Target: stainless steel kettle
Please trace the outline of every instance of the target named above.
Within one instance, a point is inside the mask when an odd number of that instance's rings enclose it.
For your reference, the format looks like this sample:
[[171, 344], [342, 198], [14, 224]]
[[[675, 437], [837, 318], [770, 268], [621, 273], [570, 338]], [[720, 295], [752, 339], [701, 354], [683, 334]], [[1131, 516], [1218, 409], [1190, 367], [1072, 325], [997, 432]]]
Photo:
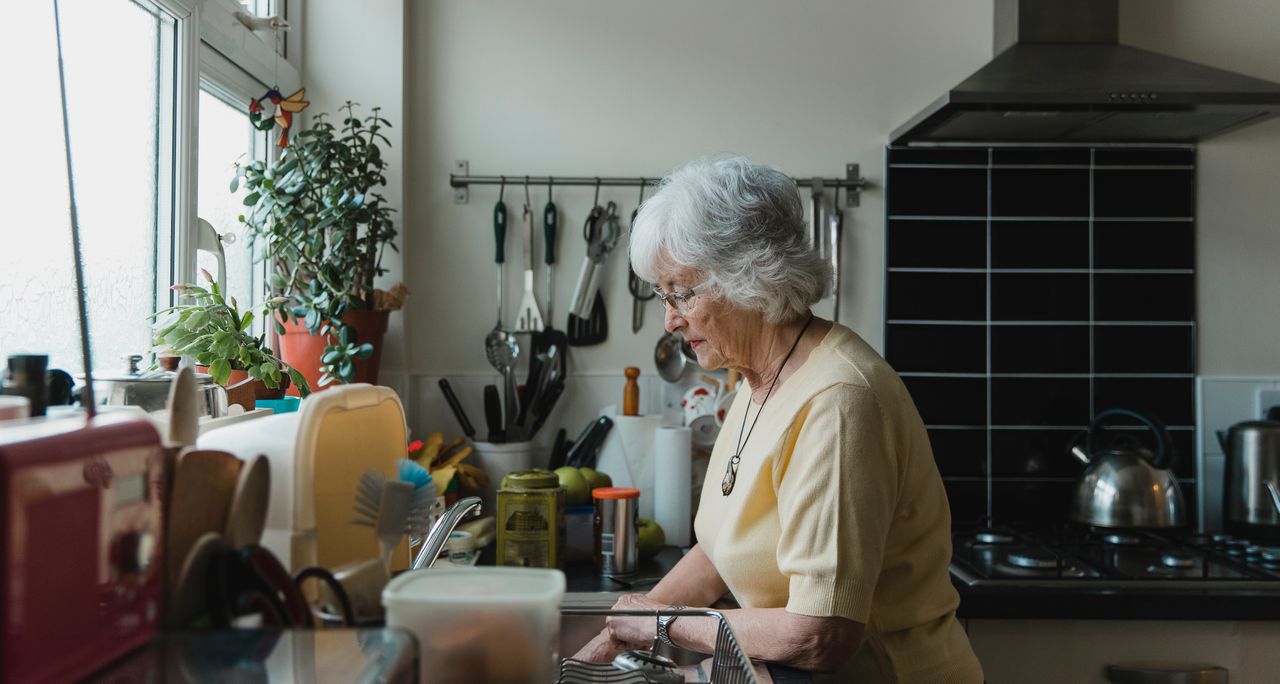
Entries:
[[[1072, 447], [1072, 453], [1087, 466], [1085, 472], [1077, 485], [1069, 516], [1072, 521], [1095, 526], [1113, 528], [1167, 528], [1184, 526], [1186, 519], [1184, 500], [1175, 477], [1170, 469], [1173, 453], [1171, 437], [1159, 420], [1127, 409], [1109, 409], [1098, 414], [1088, 427], [1084, 450], [1078, 445]], [[1104, 450], [1100, 445], [1103, 429], [1107, 423], [1117, 418], [1124, 418], [1141, 423], [1156, 437], [1157, 450], [1155, 454], [1137, 446], [1113, 446]]]
[[1217, 436], [1225, 453], [1223, 513], [1224, 524], [1228, 532], [1250, 538], [1280, 539], [1280, 501], [1274, 500], [1268, 486], [1280, 486], [1280, 421], [1247, 421], [1235, 424], [1228, 431], [1218, 431]]

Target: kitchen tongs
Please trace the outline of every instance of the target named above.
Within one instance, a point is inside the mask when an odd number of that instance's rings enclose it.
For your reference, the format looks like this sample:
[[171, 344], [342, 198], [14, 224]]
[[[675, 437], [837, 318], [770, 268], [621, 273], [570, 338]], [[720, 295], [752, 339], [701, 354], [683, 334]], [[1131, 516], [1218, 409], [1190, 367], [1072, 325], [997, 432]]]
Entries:
[[620, 226], [615, 202], [609, 202], [606, 209], [598, 205], [593, 208], [584, 223], [583, 236], [587, 243], [587, 250], [574, 292], [568, 324], [568, 340], [571, 345], [582, 346], [602, 343], [607, 337], [607, 316], [603, 297], [600, 291], [600, 283], [603, 277], [603, 267], [610, 252], [616, 244], [620, 233]]

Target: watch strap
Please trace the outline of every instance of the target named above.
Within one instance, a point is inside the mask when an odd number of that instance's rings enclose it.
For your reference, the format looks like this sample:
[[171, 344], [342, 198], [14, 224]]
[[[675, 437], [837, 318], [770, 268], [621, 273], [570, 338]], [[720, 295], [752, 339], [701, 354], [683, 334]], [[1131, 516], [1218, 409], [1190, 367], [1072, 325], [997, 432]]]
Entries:
[[[680, 616], [660, 616], [657, 621], [657, 635], [660, 641], [666, 645], [674, 647], [676, 646], [669, 636], [669, 626]], [[688, 606], [676, 605], [670, 605], [664, 610], [673, 611], [677, 611], [686, 610]]]

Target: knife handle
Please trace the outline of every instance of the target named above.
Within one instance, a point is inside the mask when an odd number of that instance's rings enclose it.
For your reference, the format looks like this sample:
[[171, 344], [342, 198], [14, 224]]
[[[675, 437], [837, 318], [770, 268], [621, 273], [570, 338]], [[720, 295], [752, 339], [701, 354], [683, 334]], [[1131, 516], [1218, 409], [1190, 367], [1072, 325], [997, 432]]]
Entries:
[[441, 390], [444, 395], [449, 406], [463, 430], [467, 438], [473, 438], [475, 434], [475, 430], [473, 426], [470, 422], [458, 399], [452, 389], [447, 379], [441, 378], [438, 383]]
[[500, 443], [505, 441], [505, 434], [503, 429], [502, 408], [502, 402], [496, 385], [490, 384], [484, 387], [484, 405], [485, 415], [488, 431], [488, 441], [492, 443]]

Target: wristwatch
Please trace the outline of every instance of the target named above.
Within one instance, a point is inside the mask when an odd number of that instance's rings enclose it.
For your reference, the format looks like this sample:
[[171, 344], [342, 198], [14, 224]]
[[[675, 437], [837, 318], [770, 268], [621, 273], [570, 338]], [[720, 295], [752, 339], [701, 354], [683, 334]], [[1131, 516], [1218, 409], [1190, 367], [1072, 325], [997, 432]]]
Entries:
[[[669, 646], [676, 647], [669, 635], [669, 626], [678, 616], [666, 615], [668, 616], [661, 616], [657, 618], [657, 637], [663, 643]], [[688, 606], [676, 605], [670, 605], [664, 610], [673, 611], [677, 611], [686, 610]]]

